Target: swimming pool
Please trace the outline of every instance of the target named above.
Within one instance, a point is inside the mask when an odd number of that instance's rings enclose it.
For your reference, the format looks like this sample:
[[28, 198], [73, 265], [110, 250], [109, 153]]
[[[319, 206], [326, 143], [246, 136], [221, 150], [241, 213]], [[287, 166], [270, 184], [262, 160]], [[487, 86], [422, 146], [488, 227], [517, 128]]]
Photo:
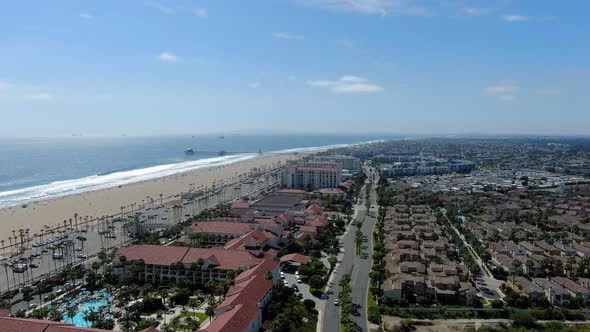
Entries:
[[68, 323], [72, 323], [76, 326], [81, 327], [91, 327], [92, 323], [85, 320], [85, 313], [92, 311], [100, 311], [100, 307], [103, 306], [108, 305], [109, 300], [108, 295], [100, 294], [105, 296], [99, 299], [95, 299], [86, 301], [79, 304], [77, 313], [74, 315], [73, 320], [66, 314], [62, 315], [62, 320]]

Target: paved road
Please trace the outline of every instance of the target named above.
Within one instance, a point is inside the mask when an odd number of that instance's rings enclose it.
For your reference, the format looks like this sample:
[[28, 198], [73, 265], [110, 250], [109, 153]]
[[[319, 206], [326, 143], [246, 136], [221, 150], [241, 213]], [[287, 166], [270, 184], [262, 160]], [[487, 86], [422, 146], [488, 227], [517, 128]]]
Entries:
[[481, 275], [477, 277], [476, 284], [479, 290], [479, 296], [488, 300], [501, 300], [505, 296], [500, 287], [505, 283], [502, 281], [494, 278], [483, 261], [467, 240], [464, 235], [460, 233], [458, 229], [453, 224], [448, 217], [445, 209], [442, 209], [443, 214], [446, 219], [453, 230], [459, 237], [462, 241], [464, 246], [468, 249], [481, 271]]
[[[348, 227], [347, 231], [341, 238], [341, 244], [344, 251], [341, 261], [337, 264], [335, 278], [328, 294], [329, 298], [324, 304], [321, 331], [326, 332], [337, 332], [340, 328], [340, 307], [333, 304], [340, 290], [339, 283], [345, 273], [351, 273], [352, 299], [353, 306], [357, 308], [352, 317], [352, 321], [356, 323], [359, 331], [368, 331], [366, 312], [366, 299], [369, 281], [369, 274], [371, 270], [372, 262], [372, 231], [376, 220], [366, 214], [365, 199], [365, 189], [363, 188], [362, 194], [355, 208], [355, 221], [360, 221], [364, 220], [361, 230], [365, 236], [367, 234], [368, 241], [363, 243], [364, 248], [361, 253], [367, 253], [368, 257], [364, 258], [356, 256], [355, 251], [356, 247], [355, 242], [355, 234], [358, 228], [351, 223]], [[370, 201], [374, 203], [375, 197], [374, 186]]]

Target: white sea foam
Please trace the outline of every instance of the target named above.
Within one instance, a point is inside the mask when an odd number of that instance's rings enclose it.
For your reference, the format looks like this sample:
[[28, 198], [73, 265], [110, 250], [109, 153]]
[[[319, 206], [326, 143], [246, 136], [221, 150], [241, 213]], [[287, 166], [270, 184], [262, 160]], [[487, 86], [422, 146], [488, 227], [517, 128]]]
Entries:
[[[225, 165], [256, 158], [260, 156], [259, 154], [240, 154], [169, 164], [161, 165], [139, 169], [107, 173], [103, 175], [94, 175], [77, 179], [53, 182], [48, 184], [8, 191], [0, 192], [0, 208], [27, 203], [27, 202], [60, 197], [90, 191], [114, 187], [127, 184], [149, 180], [210, 167]], [[281, 153], [308, 152], [318, 151], [355, 145], [356, 144], [337, 144], [328, 146], [301, 148], [273, 151], [274, 154]], [[375, 141], [358, 143], [359, 144], [367, 144]]]

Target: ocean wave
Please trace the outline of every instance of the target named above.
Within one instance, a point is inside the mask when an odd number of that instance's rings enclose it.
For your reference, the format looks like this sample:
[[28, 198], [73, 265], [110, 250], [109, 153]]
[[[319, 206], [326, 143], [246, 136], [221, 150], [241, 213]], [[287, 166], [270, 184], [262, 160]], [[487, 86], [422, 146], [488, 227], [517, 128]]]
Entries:
[[[138, 169], [123, 169], [112, 171], [77, 179], [52, 182], [48, 184], [8, 191], [0, 192], [0, 208], [12, 206], [39, 200], [55, 198], [75, 194], [114, 187], [168, 176], [210, 167], [225, 165], [260, 157], [260, 154], [238, 154], [162, 165]], [[372, 141], [352, 144], [337, 144], [324, 146], [277, 150], [269, 153], [274, 154], [319, 151], [371, 143]]]
[[220, 157], [210, 158], [171, 164], [160, 165], [146, 168], [124, 171], [104, 173], [77, 179], [52, 182], [48, 184], [3, 192], [0, 192], [0, 207], [6, 207], [21, 204], [26, 202], [59, 197], [90, 191], [109, 188], [168, 176], [205, 168], [224, 165], [252, 159], [258, 156], [254, 154], [241, 154]]

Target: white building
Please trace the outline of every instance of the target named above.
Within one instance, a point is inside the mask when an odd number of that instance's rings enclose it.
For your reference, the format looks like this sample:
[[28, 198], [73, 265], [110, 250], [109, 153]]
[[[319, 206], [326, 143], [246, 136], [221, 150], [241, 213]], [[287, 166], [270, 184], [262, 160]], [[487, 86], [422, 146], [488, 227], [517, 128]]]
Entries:
[[325, 161], [313, 160], [311, 161], [302, 161], [292, 166], [288, 167], [283, 176], [283, 185], [289, 188], [299, 188], [309, 190], [314, 190], [326, 188], [337, 188], [342, 180], [342, 166], [340, 162], [336, 161]]
[[320, 156], [315, 158], [316, 160], [327, 161], [337, 161], [341, 163], [342, 169], [350, 171], [351, 173], [355, 173], [360, 171], [360, 159], [351, 156], [341, 155], [333, 155], [331, 156]]

